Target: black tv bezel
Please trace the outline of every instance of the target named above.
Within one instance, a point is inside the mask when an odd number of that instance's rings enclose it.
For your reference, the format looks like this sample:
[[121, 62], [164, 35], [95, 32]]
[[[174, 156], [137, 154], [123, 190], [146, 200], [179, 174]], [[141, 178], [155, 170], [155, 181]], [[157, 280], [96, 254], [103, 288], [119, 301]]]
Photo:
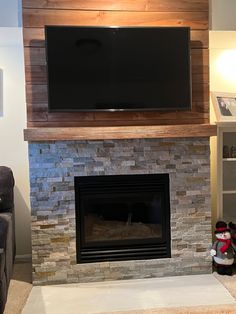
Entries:
[[[82, 112], [86, 113], [86, 112], [90, 113], [95, 112], [163, 112], [192, 111], [192, 80], [191, 57], [191, 40], [190, 36], [191, 28], [186, 26], [91, 26], [81, 25], [83, 26], [77, 25], [44, 25], [45, 41], [45, 45], [46, 67], [47, 93], [48, 105], [48, 112], [51, 113], [66, 113], [64, 112], [71, 113]], [[48, 43], [47, 28], [89, 28], [98, 29], [105, 28], [105, 29], [109, 28], [144, 29], [146, 28], [151, 29], [155, 28], [168, 29], [186, 29], [188, 32], [188, 58], [189, 78], [190, 106], [180, 107], [166, 108], [162, 107], [150, 108], [135, 108], [131, 109], [127, 108], [121, 109], [95, 109], [97, 108], [89, 109], [55, 109], [51, 108], [50, 104], [49, 87], [49, 78], [48, 55], [47, 50], [48, 52], [48, 48], [47, 41]]]

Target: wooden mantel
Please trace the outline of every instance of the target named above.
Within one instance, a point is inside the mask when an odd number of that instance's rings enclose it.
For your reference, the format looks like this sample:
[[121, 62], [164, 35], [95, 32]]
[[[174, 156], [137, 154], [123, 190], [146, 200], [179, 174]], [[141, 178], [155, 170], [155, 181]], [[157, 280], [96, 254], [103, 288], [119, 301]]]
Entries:
[[24, 141], [45, 141], [68, 140], [100, 140], [123, 139], [152, 138], [167, 138], [190, 137], [204, 137], [215, 136], [217, 131], [216, 125], [206, 124], [189, 124], [185, 125], [175, 125], [129, 126], [103, 127], [77, 127], [43, 128], [45, 127], [37, 128], [28, 128], [24, 130]]

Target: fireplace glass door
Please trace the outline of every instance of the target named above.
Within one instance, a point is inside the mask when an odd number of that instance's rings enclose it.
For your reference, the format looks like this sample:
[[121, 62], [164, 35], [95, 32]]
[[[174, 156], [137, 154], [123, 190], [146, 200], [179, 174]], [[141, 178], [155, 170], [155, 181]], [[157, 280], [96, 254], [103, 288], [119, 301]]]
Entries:
[[169, 178], [168, 174], [160, 174], [156, 175], [127, 175], [75, 177], [76, 210], [77, 250], [77, 262], [83, 262], [135, 259], [156, 258], [170, 257], [170, 216], [169, 193]]

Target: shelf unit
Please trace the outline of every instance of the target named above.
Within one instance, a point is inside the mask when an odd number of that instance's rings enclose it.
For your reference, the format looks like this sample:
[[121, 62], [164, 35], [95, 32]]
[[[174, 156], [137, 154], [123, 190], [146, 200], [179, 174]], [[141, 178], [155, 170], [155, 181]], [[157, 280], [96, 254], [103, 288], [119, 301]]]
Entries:
[[211, 92], [211, 96], [216, 118], [217, 132], [217, 218], [222, 219], [228, 222], [231, 220], [236, 222], [236, 93], [231, 93]]
[[218, 207], [218, 218], [227, 221], [236, 221], [236, 157], [225, 157], [224, 146], [226, 151], [230, 155], [231, 148], [235, 146], [236, 148], [236, 120], [233, 124], [233, 122], [228, 123], [228, 122], [217, 124], [217, 158], [218, 190], [218, 194], [217, 192], [218, 199], [217, 203]]

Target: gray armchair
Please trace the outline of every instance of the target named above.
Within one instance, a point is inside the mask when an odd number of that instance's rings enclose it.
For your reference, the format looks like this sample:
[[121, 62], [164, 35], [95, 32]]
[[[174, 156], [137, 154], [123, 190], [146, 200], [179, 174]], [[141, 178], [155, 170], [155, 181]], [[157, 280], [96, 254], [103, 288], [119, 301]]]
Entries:
[[10, 281], [12, 274], [15, 255], [15, 233], [14, 194], [14, 179], [13, 174], [10, 168], [2, 166], [0, 166], [0, 313], [3, 313], [5, 305], [7, 298], [7, 294]]

